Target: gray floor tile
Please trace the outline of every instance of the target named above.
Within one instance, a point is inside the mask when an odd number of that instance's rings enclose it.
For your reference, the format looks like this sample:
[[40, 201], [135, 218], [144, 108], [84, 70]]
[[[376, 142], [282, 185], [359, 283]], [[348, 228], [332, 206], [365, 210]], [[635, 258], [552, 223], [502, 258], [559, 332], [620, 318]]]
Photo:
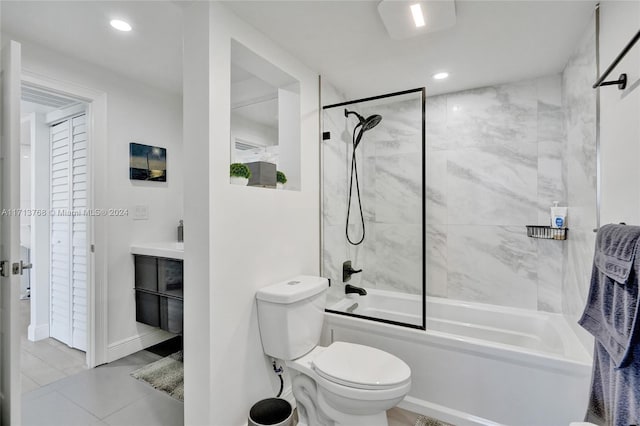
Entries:
[[387, 411], [387, 417], [389, 426], [409, 426], [415, 425], [417, 419], [419, 415], [399, 408], [395, 407]]
[[22, 422], [23, 426], [87, 426], [104, 425], [99, 419], [67, 399], [59, 393], [54, 391], [32, 400], [25, 403], [23, 401], [22, 412]]
[[126, 366], [115, 366], [105, 365], [67, 378], [64, 385], [60, 386], [58, 391], [77, 404], [97, 417], [101, 419], [150, 394], [157, 391], [129, 376], [132, 367]]
[[23, 394], [34, 390], [39, 388], [41, 386], [27, 376], [21, 373], [21, 393]]
[[88, 370], [88, 368], [84, 365], [80, 366], [75, 366], [68, 368], [63, 369], [63, 373], [67, 376], [72, 376], [74, 375]]
[[47, 394], [55, 391], [59, 388], [62, 381], [57, 381], [28, 392], [22, 394], [22, 403], [30, 402], [43, 396]]
[[21, 356], [21, 372], [36, 383], [41, 386], [54, 382], [65, 377], [65, 374], [47, 363], [26, 351], [22, 351]]
[[[77, 366], [81, 366], [85, 364], [86, 357], [85, 353], [76, 350], [68, 347], [62, 344], [58, 345], [51, 344], [47, 342], [43, 342], [43, 344], [39, 347], [37, 352], [31, 352], [36, 356], [55, 366], [60, 370]], [[46, 339], [50, 341], [54, 339]]]
[[131, 371], [132, 371], [158, 360], [162, 358], [161, 356], [151, 352], [144, 350], [138, 352], [121, 359], [115, 361], [103, 367], [120, 367], [124, 366], [131, 367]]
[[71, 348], [65, 344], [51, 338], [40, 340], [36, 342], [29, 341], [27, 337], [27, 328], [30, 321], [30, 300], [20, 300], [21, 331], [21, 373], [30, 380], [23, 385], [23, 393], [33, 391], [33, 382], [39, 386], [47, 385], [63, 378], [86, 370], [86, 354], [81, 351]]
[[127, 406], [121, 410], [102, 420], [107, 424], [113, 426], [182, 426], [184, 423], [184, 407], [182, 402], [176, 400], [161, 392], [155, 391], [154, 393]]

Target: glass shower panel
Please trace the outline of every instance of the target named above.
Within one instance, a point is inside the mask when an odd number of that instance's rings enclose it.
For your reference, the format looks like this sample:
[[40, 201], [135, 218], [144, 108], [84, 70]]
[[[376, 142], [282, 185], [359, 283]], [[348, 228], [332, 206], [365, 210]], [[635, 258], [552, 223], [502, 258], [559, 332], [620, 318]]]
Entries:
[[420, 328], [424, 328], [425, 290], [424, 249], [425, 137], [425, 89], [412, 90], [332, 105], [323, 107], [322, 174], [322, 261], [323, 275], [331, 279], [327, 311]]

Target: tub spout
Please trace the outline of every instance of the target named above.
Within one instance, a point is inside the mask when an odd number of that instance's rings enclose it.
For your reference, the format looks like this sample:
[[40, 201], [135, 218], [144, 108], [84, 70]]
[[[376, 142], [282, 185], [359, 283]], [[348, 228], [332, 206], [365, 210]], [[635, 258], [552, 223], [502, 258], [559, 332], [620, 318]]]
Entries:
[[367, 291], [363, 288], [347, 284], [345, 287], [345, 294], [356, 293], [361, 296], [363, 296], [367, 295]]

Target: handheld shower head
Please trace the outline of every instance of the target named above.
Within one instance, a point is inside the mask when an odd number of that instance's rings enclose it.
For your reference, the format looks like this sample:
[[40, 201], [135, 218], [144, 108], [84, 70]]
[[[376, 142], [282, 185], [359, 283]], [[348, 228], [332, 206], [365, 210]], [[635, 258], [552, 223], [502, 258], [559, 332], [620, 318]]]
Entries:
[[379, 114], [372, 115], [366, 118], [354, 111], [350, 111], [346, 109], [344, 111], [345, 118], [352, 114], [358, 118], [359, 122], [363, 129], [363, 131], [367, 131], [373, 128], [379, 124], [382, 118]]
[[[365, 132], [372, 129], [378, 125], [382, 119], [381, 115], [375, 114], [365, 118], [356, 112], [345, 109], [343, 114], [347, 117], [352, 114], [358, 118], [359, 123], [354, 126], [352, 136], [353, 146], [349, 189], [348, 204], [346, 222], [345, 234], [348, 242], [353, 245], [359, 245], [364, 241], [365, 235], [365, 224], [362, 206], [362, 201], [360, 195], [360, 189], [358, 177], [356, 151], [357, 148], [360, 143]], [[354, 177], [355, 177], [356, 188], [359, 207], [362, 226], [362, 237], [357, 241], [351, 240], [349, 233], [349, 223], [353, 185]], [[356, 131], [359, 127], [359, 129], [356, 135]]]
[[363, 131], [367, 131], [372, 129], [379, 124], [382, 119], [381, 115], [376, 114], [371, 116], [370, 116], [365, 119], [363, 125], [362, 123], [363, 129]]
[[347, 117], [352, 114], [358, 118], [359, 124], [355, 127], [361, 126], [360, 131], [359, 131], [354, 143], [354, 147], [358, 146], [365, 131], [371, 130], [379, 124], [382, 119], [381, 115], [375, 114], [365, 118], [356, 112], [345, 109], [344, 111], [345, 117]]

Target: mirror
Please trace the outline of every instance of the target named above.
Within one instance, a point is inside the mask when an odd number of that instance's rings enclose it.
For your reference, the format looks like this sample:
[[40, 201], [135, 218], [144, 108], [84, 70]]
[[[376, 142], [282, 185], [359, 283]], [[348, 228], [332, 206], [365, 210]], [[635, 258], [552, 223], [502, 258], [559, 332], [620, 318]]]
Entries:
[[292, 190], [300, 190], [300, 82], [267, 60], [258, 55], [237, 41], [231, 40], [231, 124], [231, 182], [251, 186]]

